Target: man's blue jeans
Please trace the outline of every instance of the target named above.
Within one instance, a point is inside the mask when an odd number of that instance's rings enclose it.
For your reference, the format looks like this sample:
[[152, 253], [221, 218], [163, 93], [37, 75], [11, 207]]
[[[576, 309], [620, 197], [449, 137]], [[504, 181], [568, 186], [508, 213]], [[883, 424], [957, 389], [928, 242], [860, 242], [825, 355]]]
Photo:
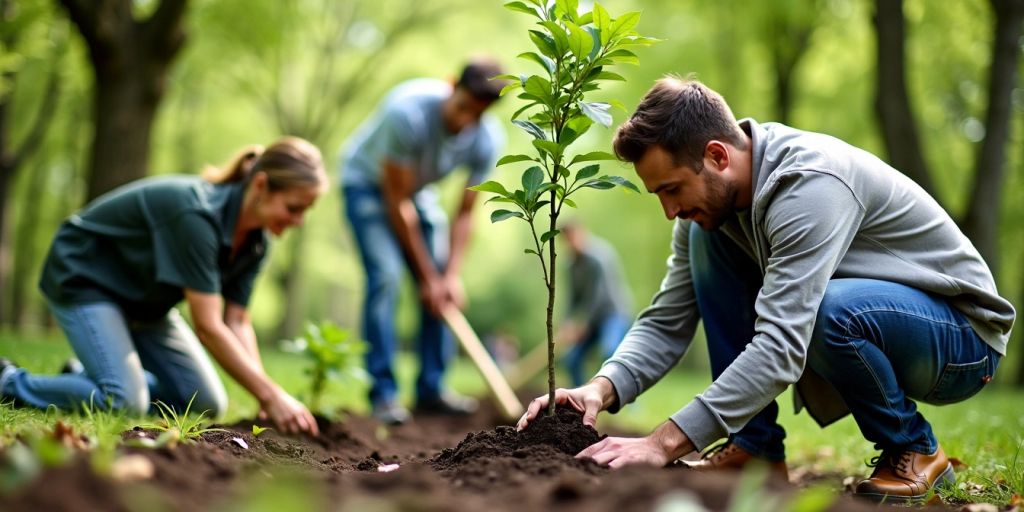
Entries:
[[589, 326], [583, 337], [569, 351], [565, 356], [565, 362], [575, 386], [582, 386], [593, 372], [585, 370], [585, 360], [588, 352], [595, 347], [599, 347], [604, 358], [609, 358], [621, 342], [631, 324], [631, 319], [623, 313], [614, 313], [605, 316], [594, 326]]
[[[838, 389], [865, 438], [883, 450], [908, 450], [932, 454], [938, 445], [929, 423], [918, 411], [914, 400], [937, 405], [962, 401], [980, 391], [993, 375], [1002, 356], [979, 338], [965, 317], [942, 298], [902, 284], [870, 279], [847, 278], [830, 280], [817, 314], [806, 365]], [[717, 378], [754, 337], [755, 303], [763, 279], [753, 259], [721, 231], [704, 231], [694, 223], [690, 232], [690, 259], [694, 286], [708, 341], [713, 378]], [[772, 402], [729, 439], [743, 449], [768, 460], [783, 460], [785, 431], [777, 422], [778, 404]]]
[[[352, 227], [366, 275], [366, 281], [362, 320], [362, 334], [371, 347], [366, 356], [367, 369], [374, 379], [369, 396], [372, 404], [378, 404], [396, 400], [397, 386], [393, 366], [398, 344], [395, 323], [396, 310], [403, 270], [409, 265], [388, 218], [380, 191], [375, 187], [348, 186], [343, 189], [346, 214]], [[418, 400], [434, 400], [441, 395], [443, 374], [455, 350], [451, 334], [440, 319], [429, 312], [420, 304], [419, 357], [421, 365], [416, 387]], [[413, 200], [421, 221], [420, 225], [428, 251], [438, 269], [443, 271], [447, 263], [449, 245], [447, 220], [434, 190], [428, 187], [423, 189], [414, 196]]]
[[32, 375], [23, 369], [18, 370], [2, 382], [2, 395], [40, 409], [53, 405], [64, 410], [84, 406], [121, 409], [133, 414], [143, 414], [150, 410], [151, 401], [159, 400], [182, 412], [195, 394], [191, 410], [197, 412], [207, 411], [211, 416], [220, 416], [227, 408], [227, 394], [211, 361], [193, 332], [177, 311], [172, 309], [165, 318], [149, 324], [127, 320], [116, 304], [107, 302], [76, 304], [61, 304], [50, 301], [50, 308], [84, 368], [84, 373], [49, 376]]

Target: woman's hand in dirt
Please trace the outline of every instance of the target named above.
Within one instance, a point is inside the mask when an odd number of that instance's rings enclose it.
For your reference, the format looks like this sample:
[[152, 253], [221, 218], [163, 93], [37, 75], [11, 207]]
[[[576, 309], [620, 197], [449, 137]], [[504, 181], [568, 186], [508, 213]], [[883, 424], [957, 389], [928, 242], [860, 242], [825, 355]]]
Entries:
[[[580, 387], [569, 389], [560, 388], [555, 391], [555, 403], [559, 405], [567, 404], [583, 414], [582, 422], [587, 426], [596, 427], [597, 414], [604, 409], [611, 403], [608, 399], [608, 394], [614, 395], [614, 389], [609, 380], [599, 377]], [[541, 411], [546, 409], [549, 403], [549, 396], [545, 394], [531, 401], [526, 411], [516, 425], [517, 430], [522, 431], [530, 422], [534, 420]]]
[[599, 464], [614, 468], [635, 464], [641, 464], [662, 467], [694, 450], [694, 446], [684, 432], [673, 422], [669, 419], [648, 436], [640, 438], [607, 437], [576, 454], [576, 458], [591, 458]]
[[280, 431], [291, 434], [291, 433], [308, 432], [316, 437], [319, 433], [318, 426], [314, 417], [304, 405], [279, 388], [272, 398], [265, 403], [261, 404], [261, 409], [275, 424]]

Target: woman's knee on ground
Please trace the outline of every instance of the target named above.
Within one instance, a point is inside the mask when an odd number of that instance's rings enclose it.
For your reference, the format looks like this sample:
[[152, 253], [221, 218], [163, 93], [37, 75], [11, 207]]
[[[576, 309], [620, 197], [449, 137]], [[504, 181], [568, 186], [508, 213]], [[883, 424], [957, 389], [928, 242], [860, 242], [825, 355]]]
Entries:
[[91, 397], [89, 407], [96, 407], [104, 409], [123, 411], [131, 415], [141, 416], [148, 412], [150, 405], [150, 392], [146, 386], [131, 386], [120, 383], [100, 383], [98, 387], [99, 393]]

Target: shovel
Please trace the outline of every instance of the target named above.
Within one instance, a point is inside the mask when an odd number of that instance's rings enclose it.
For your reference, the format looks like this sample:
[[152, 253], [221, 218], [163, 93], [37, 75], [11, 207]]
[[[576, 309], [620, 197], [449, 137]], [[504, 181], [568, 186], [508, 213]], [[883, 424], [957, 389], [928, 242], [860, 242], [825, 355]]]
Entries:
[[506, 417], [510, 419], [517, 419], [523, 414], [524, 409], [495, 363], [460, 310], [453, 305], [449, 304], [441, 308], [441, 317], [450, 328], [485, 380]]

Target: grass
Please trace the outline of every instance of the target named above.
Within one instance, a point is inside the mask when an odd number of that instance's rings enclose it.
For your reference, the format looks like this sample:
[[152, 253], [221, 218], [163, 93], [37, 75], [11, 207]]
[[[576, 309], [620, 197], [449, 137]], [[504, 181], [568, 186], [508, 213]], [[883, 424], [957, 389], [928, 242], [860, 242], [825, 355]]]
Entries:
[[[930, 422], [945, 451], [965, 465], [958, 469], [958, 487], [940, 492], [946, 500], [957, 503], [984, 502], [1004, 506], [1024, 497], [1024, 406], [1024, 390], [993, 386], [966, 402], [942, 407], [921, 404], [920, 410]], [[807, 414], [793, 415], [792, 395], [787, 391], [780, 399], [780, 423], [786, 428], [788, 457], [791, 464], [819, 474], [862, 477], [870, 472], [865, 462], [878, 453], [861, 437], [854, 421], [848, 417], [822, 430]], [[618, 414], [600, 416], [599, 428], [646, 433], [663, 421], [706, 387], [710, 380], [708, 373], [677, 370]], [[1, 405], [0, 410], [0, 445], [7, 445], [19, 432], [48, 429], [59, 419], [88, 435], [109, 436], [113, 433], [148, 421], [143, 419], [94, 411], [67, 413], [54, 410], [36, 411]], [[10, 333], [0, 333], [0, 356], [8, 357], [32, 371], [53, 373], [70, 354], [70, 349], [59, 334], [27, 337]], [[301, 399], [308, 399], [308, 377], [302, 372], [310, 364], [301, 356], [267, 348], [262, 355], [269, 374], [285, 389]], [[368, 413], [365, 385], [342, 386], [331, 382], [323, 398], [324, 411], [342, 407], [359, 414]], [[469, 361], [461, 359], [454, 364], [448, 379], [450, 386], [461, 392], [479, 396], [487, 393], [483, 382]], [[229, 409], [222, 421], [250, 418], [257, 413], [257, 404], [242, 388], [222, 374], [229, 396]], [[397, 362], [402, 400], [411, 404], [416, 362], [406, 354]]]

